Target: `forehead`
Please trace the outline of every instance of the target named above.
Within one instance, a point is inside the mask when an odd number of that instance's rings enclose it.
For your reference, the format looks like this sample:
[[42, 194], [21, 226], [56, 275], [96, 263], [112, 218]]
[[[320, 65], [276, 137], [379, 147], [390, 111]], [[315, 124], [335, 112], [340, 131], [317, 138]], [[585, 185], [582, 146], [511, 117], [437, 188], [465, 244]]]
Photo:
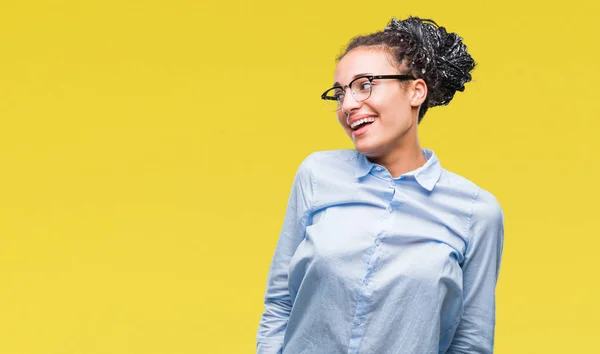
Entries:
[[334, 81], [343, 85], [349, 83], [352, 79], [354, 77], [360, 74], [373, 74], [377, 75], [382, 74], [394, 74], [398, 71], [392, 63], [389, 53], [382, 49], [378, 48], [370, 48], [361, 47], [353, 49], [349, 52], [339, 61], [334, 74]]

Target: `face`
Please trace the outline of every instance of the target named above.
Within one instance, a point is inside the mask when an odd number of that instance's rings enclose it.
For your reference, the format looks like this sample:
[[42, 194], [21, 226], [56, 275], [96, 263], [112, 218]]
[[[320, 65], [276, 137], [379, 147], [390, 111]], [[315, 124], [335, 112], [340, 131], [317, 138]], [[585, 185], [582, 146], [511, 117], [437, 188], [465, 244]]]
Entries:
[[[375, 79], [372, 83], [372, 90], [369, 98], [361, 102], [355, 100], [349, 88], [346, 89], [345, 96], [340, 110], [336, 111], [339, 122], [353, 141], [357, 150], [368, 157], [375, 158], [380, 158], [407, 144], [417, 143], [416, 129], [417, 123], [418, 108], [425, 98], [427, 90], [425, 83], [421, 79], [405, 81], [401, 81], [393, 79]], [[341, 86], [348, 85], [355, 77], [365, 75], [386, 75], [405, 74], [407, 70], [399, 70], [398, 66], [394, 64], [389, 54], [381, 49], [359, 47], [350, 51], [341, 59], [336, 68], [334, 76], [336, 84]], [[355, 121], [367, 118], [367, 123], [358, 127], [350, 127]]]

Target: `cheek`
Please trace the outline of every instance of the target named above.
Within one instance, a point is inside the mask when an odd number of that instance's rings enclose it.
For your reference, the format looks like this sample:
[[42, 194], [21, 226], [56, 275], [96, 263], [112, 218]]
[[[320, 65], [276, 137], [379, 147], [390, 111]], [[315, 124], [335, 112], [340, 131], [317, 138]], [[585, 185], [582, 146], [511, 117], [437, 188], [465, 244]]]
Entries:
[[398, 123], [406, 119], [410, 119], [410, 113], [411, 111], [410, 106], [407, 102], [400, 98], [396, 97], [396, 99], [391, 99], [384, 102], [380, 102], [376, 107], [377, 112], [387, 121], [391, 123]]
[[341, 110], [337, 112], [336, 111], [337, 118], [339, 123], [344, 127], [346, 126], [346, 116]]

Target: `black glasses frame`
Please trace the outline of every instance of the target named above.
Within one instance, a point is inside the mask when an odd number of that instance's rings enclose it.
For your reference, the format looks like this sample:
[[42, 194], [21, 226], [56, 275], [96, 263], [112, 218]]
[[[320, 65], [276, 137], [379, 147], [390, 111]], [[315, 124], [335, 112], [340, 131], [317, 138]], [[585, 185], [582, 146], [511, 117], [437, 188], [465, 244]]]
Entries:
[[[372, 80], [381, 79], [388, 79], [407, 80], [411, 80], [416, 79], [412, 75], [404, 74], [399, 74], [397, 75], [366, 75], [357, 77], [348, 84], [344, 86], [335, 86], [327, 90], [321, 95], [321, 99], [326, 100], [324, 101], [330, 100], [337, 101], [337, 98], [329, 96], [326, 96], [328, 92], [335, 89], [340, 89], [345, 92], [347, 88], [351, 86], [356, 80], [367, 78], [372, 85]], [[368, 96], [364, 99], [359, 102], [367, 100], [370, 96], [372, 91], [372, 89]]]

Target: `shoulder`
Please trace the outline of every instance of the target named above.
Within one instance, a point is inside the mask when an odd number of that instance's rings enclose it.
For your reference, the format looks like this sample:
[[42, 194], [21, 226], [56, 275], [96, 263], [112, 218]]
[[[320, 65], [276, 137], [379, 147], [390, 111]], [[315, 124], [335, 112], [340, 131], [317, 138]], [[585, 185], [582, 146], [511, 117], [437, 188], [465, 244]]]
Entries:
[[473, 201], [477, 204], [487, 205], [492, 209], [499, 209], [500, 207], [498, 200], [492, 193], [484, 189], [472, 181], [456, 173], [443, 169], [438, 183], [443, 186], [450, 186], [461, 189], [470, 194]]
[[336, 150], [320, 151], [314, 152], [305, 157], [297, 169], [295, 179], [296, 183], [302, 184], [306, 186], [311, 185], [314, 190], [317, 183], [332, 180], [342, 180], [346, 176], [350, 176], [354, 169], [356, 164], [356, 160], [358, 156], [358, 151], [349, 150]]
[[503, 221], [503, 211], [499, 202], [495, 195], [468, 179], [456, 173], [443, 169], [439, 182], [441, 187], [448, 187], [469, 199], [470, 219], [469, 224], [471, 226], [483, 223], [497, 225], [501, 225]]
[[338, 162], [347, 163], [357, 159], [359, 154], [357, 151], [350, 149], [342, 149], [340, 150], [331, 150], [317, 151], [312, 153], [306, 157], [303, 163], [333, 163]]
[[491, 231], [492, 230], [503, 230], [504, 218], [504, 214], [500, 204], [496, 197], [488, 191], [481, 188], [479, 188], [478, 192], [473, 201], [472, 213], [470, 225], [471, 230]]
[[359, 154], [357, 151], [349, 149], [344, 149], [342, 150], [329, 150], [313, 152], [304, 159], [299, 168], [299, 172], [313, 176], [317, 176], [323, 173], [339, 173], [350, 172], [356, 165]]
[[449, 187], [461, 190], [469, 194], [471, 198], [475, 197], [478, 192], [480, 188], [479, 186], [470, 180], [458, 174], [442, 168], [442, 171], [438, 183], [440, 186]]

